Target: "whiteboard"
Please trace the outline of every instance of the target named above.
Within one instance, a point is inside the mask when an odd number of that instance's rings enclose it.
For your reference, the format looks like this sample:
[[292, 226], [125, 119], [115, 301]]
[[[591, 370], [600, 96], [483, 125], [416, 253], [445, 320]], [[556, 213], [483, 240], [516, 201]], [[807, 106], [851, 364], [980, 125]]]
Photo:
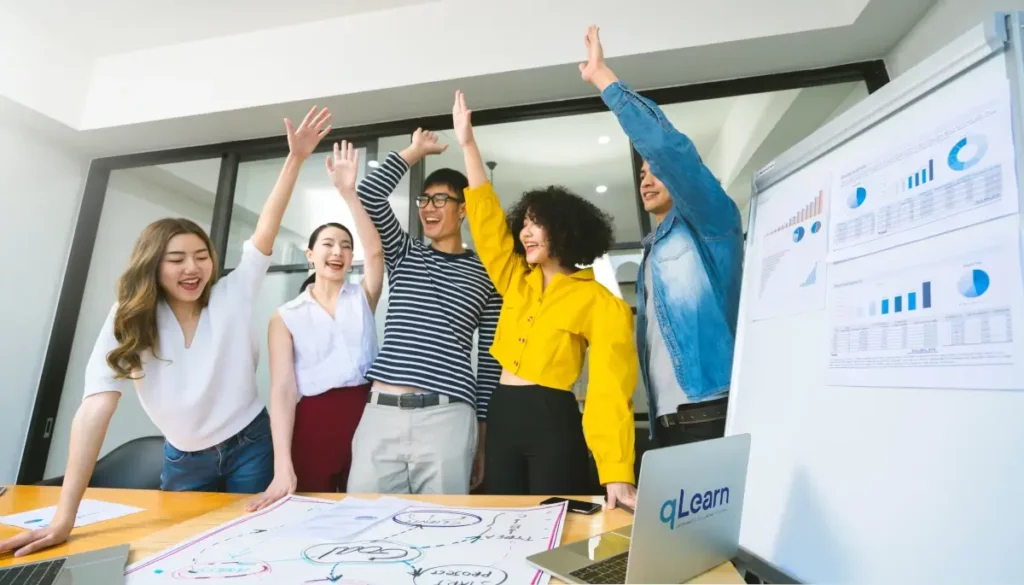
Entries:
[[[1018, 560], [1024, 545], [1024, 391], [841, 387], [826, 385], [829, 332], [824, 306], [795, 315], [756, 320], [751, 309], [764, 253], [758, 238], [750, 237], [747, 249], [726, 434], [751, 433], [752, 442], [740, 541], [742, 548], [804, 582], [942, 581], [1003, 582], [1019, 574]], [[956, 105], [983, 96], [1010, 95], [1018, 176], [1022, 178], [1020, 15], [1013, 15], [1009, 28], [1001, 17], [972, 31], [845, 113], [758, 173], [755, 181], [749, 233], [754, 234], [771, 226], [758, 225], [758, 207], [764, 200], [792, 197], [795, 204], [855, 158], [900, 138]]]

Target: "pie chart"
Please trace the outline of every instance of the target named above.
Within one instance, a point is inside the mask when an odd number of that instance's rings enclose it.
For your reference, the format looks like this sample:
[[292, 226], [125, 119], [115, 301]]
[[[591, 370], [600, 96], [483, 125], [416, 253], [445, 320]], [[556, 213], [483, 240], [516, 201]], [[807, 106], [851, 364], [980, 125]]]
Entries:
[[793, 242], [800, 242], [803, 238], [805, 234], [805, 229], [801, 225], [794, 230], [793, 235]]
[[960, 172], [967, 170], [979, 163], [987, 152], [987, 141], [985, 137], [979, 135], [961, 138], [953, 147], [950, 152], [948, 158], [948, 165], [952, 170]]
[[866, 200], [867, 192], [864, 187], [857, 187], [849, 196], [847, 200], [848, 207], [852, 209], [859, 208], [864, 202]]
[[978, 269], [973, 269], [964, 273], [958, 281], [958, 290], [964, 297], [971, 298], [976, 298], [981, 296], [988, 290], [990, 283], [990, 277], [984, 270]]
[[819, 221], [815, 221], [812, 225], [810, 229], [811, 233], [817, 233], [820, 231], [821, 227], [821, 222]]

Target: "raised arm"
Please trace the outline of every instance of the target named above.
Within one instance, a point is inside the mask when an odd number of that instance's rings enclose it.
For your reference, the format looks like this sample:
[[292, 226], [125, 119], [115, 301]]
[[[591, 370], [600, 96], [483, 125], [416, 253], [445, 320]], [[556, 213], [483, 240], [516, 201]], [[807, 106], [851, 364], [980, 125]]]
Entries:
[[453, 108], [453, 122], [458, 141], [463, 150], [469, 186], [465, 193], [467, 216], [477, 252], [498, 292], [504, 295], [512, 283], [524, 276], [526, 269], [525, 261], [514, 253], [514, 235], [509, 228], [498, 198], [488, 180], [483, 161], [473, 133], [471, 118], [471, 110], [467, 109], [464, 93], [457, 91]]
[[303, 163], [309, 157], [320, 141], [331, 129], [327, 124], [331, 116], [326, 107], [317, 114], [315, 105], [306, 116], [298, 128], [294, 128], [290, 120], [285, 119], [289, 152], [278, 178], [262, 210], [252, 237], [243, 243], [241, 259], [235, 268], [218, 283], [237, 302], [251, 303], [256, 298], [271, 262], [273, 246]]
[[440, 145], [435, 134], [417, 129], [409, 146], [400, 153], [391, 152], [379, 167], [365, 177], [358, 185], [357, 192], [359, 199], [376, 228], [382, 243], [385, 265], [389, 272], [393, 272], [404, 258], [411, 243], [408, 233], [403, 230], [388, 201], [388, 197], [393, 193], [408, 169], [428, 155], [441, 153], [446, 149], [446, 145]]
[[370, 307], [371, 311], [375, 311], [382, 289], [384, 270], [384, 254], [381, 239], [373, 222], [363, 206], [356, 192], [356, 181], [359, 165], [358, 150], [350, 143], [343, 141], [340, 146], [335, 142], [333, 154], [329, 155], [326, 160], [327, 171], [332, 183], [348, 206], [353, 218], [357, 235], [364, 252], [364, 272], [362, 287]]
[[275, 312], [270, 321], [268, 329], [268, 346], [271, 386], [270, 414], [274, 459], [274, 479], [265, 492], [248, 503], [246, 507], [246, 511], [255, 511], [265, 508], [281, 498], [294, 493], [297, 488], [297, 480], [291, 456], [292, 441], [298, 393], [294, 370], [294, 350], [293, 339], [279, 312]]
[[266, 256], [272, 255], [274, 242], [279, 231], [282, 219], [289, 202], [302, 165], [311, 154], [324, 136], [330, 131], [331, 127], [328, 123], [332, 117], [326, 107], [318, 113], [315, 105], [307, 114], [300, 125], [296, 129], [289, 119], [285, 119], [289, 152], [276, 183], [262, 209], [252, 239], [253, 245]]
[[[595, 458], [601, 484], [606, 486], [611, 497], [614, 484], [635, 484], [634, 471], [634, 458], [635, 424], [633, 419], [632, 396], [637, 383], [638, 369], [637, 353], [633, 341], [633, 318], [631, 310], [623, 301], [609, 295], [604, 301], [595, 304], [588, 324], [584, 332], [589, 344], [589, 361], [588, 384], [583, 415], [583, 424], [586, 441]], [[622, 494], [633, 489], [620, 485], [618, 499], [626, 499], [626, 504], [631, 505], [629, 498], [622, 498]], [[609, 496], [609, 504], [614, 505], [613, 499]]]
[[705, 235], [718, 235], [739, 226], [739, 214], [735, 204], [723, 190], [717, 179], [703, 163], [692, 141], [684, 134], [678, 131], [654, 102], [642, 97], [619, 79], [605, 62], [598, 27], [590, 26], [584, 41], [588, 52], [588, 61], [579, 66], [583, 80], [592, 83], [601, 92], [602, 98], [613, 113], [643, 159], [649, 163], [652, 173], [666, 185], [675, 206], [698, 231]]

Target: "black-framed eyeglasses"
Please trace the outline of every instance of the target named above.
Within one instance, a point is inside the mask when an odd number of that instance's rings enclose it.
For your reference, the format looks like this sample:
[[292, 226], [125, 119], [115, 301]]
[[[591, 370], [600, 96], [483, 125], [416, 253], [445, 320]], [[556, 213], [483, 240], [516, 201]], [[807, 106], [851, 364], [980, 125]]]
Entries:
[[442, 193], [437, 194], [421, 194], [416, 197], [416, 203], [419, 208], [423, 208], [427, 206], [428, 202], [432, 204], [434, 208], [442, 208], [446, 205], [448, 201], [453, 201], [459, 203], [464, 200], [461, 198]]

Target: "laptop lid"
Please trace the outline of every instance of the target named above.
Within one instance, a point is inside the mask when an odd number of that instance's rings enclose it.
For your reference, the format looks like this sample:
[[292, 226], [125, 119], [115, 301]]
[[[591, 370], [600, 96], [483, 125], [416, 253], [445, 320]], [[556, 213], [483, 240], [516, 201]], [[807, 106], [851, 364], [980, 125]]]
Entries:
[[627, 570], [626, 583], [677, 583], [694, 577], [735, 557], [739, 547], [738, 542], [750, 446], [749, 433], [671, 447], [649, 450], [643, 455]]
[[129, 545], [125, 544], [109, 548], [50, 559], [11, 566], [0, 570], [0, 584], [41, 585], [118, 585], [125, 582], [124, 571], [129, 552]]

